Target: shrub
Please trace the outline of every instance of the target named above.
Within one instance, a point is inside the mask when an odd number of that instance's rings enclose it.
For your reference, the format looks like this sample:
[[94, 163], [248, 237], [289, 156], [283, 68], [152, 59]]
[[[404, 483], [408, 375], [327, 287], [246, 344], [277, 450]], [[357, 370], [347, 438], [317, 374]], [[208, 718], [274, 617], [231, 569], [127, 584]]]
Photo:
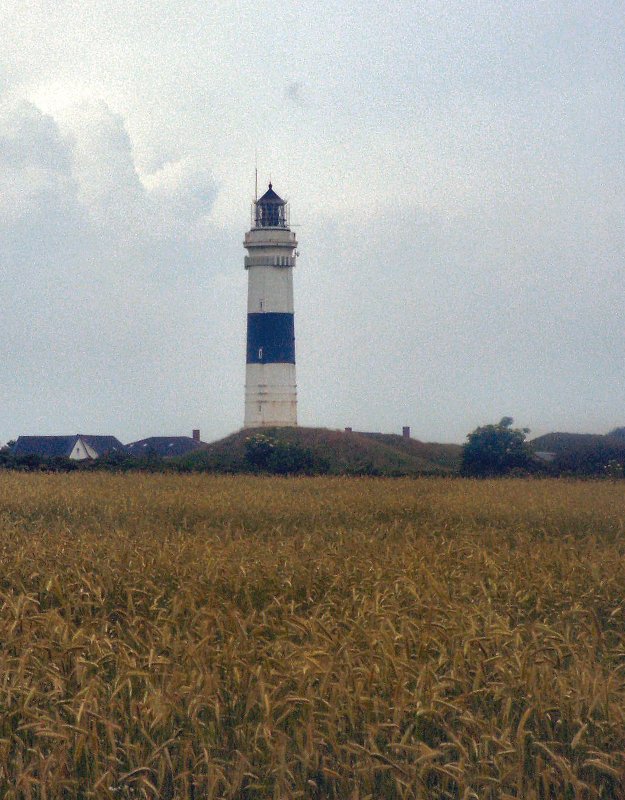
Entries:
[[267, 434], [257, 433], [245, 439], [245, 459], [247, 466], [253, 470], [275, 474], [283, 474], [310, 473], [314, 471], [314, 458], [312, 452], [298, 443], [286, 441]]
[[461, 468], [461, 473], [466, 476], [485, 477], [509, 474], [513, 472], [530, 470], [532, 466], [531, 456], [525, 440], [529, 429], [525, 428], [521, 429], [511, 427], [514, 420], [510, 417], [503, 417], [499, 423], [479, 427], [467, 435], [468, 442], [463, 446]]

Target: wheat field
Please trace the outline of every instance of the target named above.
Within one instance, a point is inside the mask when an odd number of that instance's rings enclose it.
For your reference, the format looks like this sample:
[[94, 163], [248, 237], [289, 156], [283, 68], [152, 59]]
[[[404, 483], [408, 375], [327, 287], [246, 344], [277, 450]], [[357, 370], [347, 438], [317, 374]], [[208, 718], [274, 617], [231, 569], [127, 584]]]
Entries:
[[69, 798], [498, 798], [625, 798], [625, 484], [606, 482], [418, 480], [231, 477], [198, 475], [4, 474], [0, 474], [0, 796], [7, 800]]

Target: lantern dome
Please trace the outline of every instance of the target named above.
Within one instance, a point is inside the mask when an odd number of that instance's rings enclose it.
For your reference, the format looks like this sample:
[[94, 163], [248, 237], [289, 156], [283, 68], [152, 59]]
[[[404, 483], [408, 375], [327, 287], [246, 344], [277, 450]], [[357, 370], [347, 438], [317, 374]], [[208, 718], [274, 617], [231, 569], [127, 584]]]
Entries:
[[273, 190], [272, 183], [269, 183], [268, 188], [264, 195], [255, 202], [255, 223], [256, 227], [273, 227], [288, 228], [287, 214], [286, 209], [287, 203]]

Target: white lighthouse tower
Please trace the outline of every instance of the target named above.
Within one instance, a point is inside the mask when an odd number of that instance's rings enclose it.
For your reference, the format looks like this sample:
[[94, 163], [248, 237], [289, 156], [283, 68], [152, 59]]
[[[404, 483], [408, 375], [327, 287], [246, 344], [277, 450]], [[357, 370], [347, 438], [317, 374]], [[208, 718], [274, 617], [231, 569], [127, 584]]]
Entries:
[[295, 262], [297, 242], [294, 234], [289, 227], [287, 203], [274, 192], [270, 182], [267, 192], [254, 203], [252, 226], [245, 236], [244, 245], [249, 254], [245, 257], [245, 268], [248, 272], [247, 348], [244, 428], [261, 427], [297, 426], [293, 286], [293, 269]]

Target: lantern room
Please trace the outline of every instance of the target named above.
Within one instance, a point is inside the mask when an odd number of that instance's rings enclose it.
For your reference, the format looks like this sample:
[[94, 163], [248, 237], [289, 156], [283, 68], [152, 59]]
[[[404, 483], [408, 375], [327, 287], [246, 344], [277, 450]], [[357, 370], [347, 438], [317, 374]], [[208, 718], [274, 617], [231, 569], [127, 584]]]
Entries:
[[253, 225], [257, 228], [281, 228], [288, 229], [289, 226], [287, 208], [287, 202], [280, 198], [269, 183], [268, 190], [264, 195], [255, 202], [254, 211], [254, 218]]

